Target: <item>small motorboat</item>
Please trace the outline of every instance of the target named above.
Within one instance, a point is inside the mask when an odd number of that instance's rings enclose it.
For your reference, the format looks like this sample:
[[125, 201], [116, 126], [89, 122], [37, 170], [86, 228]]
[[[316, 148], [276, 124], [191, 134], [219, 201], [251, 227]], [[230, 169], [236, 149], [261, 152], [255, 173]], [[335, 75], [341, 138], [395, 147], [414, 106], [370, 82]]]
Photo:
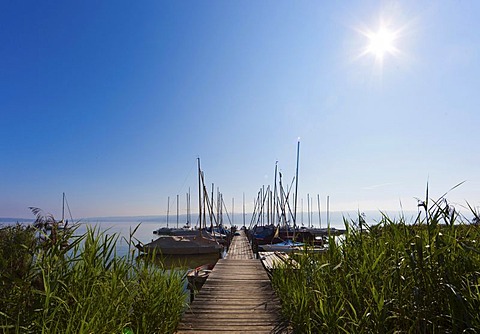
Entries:
[[260, 245], [259, 248], [262, 248], [263, 251], [270, 252], [278, 251], [287, 253], [297, 251], [301, 251], [303, 248], [305, 244], [300, 242], [296, 242], [292, 240], [288, 239], [279, 243], [271, 244]]

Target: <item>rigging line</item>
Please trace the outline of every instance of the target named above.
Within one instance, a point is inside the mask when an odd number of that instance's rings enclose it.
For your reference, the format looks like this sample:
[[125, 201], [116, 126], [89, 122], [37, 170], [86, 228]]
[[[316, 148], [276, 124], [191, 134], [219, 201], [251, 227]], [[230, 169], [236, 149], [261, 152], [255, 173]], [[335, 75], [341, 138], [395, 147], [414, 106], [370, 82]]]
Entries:
[[185, 188], [185, 185], [192, 174], [193, 169], [196, 168], [196, 161], [195, 163], [191, 165], [191, 167], [186, 176], [184, 180], [183, 181], [182, 185], [180, 187], [179, 191], [176, 192], [178, 193], [182, 193]]
[[225, 203], [223, 199], [223, 198], [222, 196], [221, 201], [222, 202], [224, 209], [225, 207], [225, 212], [227, 216], [228, 220], [230, 224], [231, 226], [232, 224], [232, 220], [231, 222], [230, 217], [228, 213], [228, 210]]
[[211, 220], [212, 224], [214, 221], [216, 226], [217, 225], [217, 221], [216, 217], [213, 213], [214, 208], [213, 207], [208, 196], [208, 191], [204, 185], [204, 197], [206, 200], [206, 205], [209, 215], [211, 215]]
[[70, 217], [70, 218], [73, 223], [73, 219], [70, 209], [67, 198], [66, 197], [65, 195], [65, 201]]
[[249, 229], [250, 229], [257, 224], [255, 222], [257, 214], [257, 209], [259, 204], [259, 200], [260, 194], [259, 192], [256, 199], [254, 199], [254, 207], [250, 224]]
[[[260, 209], [260, 213], [258, 217], [257, 224], [260, 222], [261, 216], [263, 213], [264, 208], [267, 195], [266, 191], [264, 195], [263, 193], [262, 199], [263, 198]], [[269, 187], [271, 186], [268, 186], [267, 188], [267, 192], [270, 188]]]
[[214, 220], [216, 225], [217, 223], [216, 218], [214, 214], [213, 213], [213, 207], [210, 202], [210, 200], [208, 196], [208, 191], [205, 185], [204, 176], [202, 171], [201, 176], [201, 182], [203, 186], [203, 198], [206, 203], [206, 207], [209, 211], [209, 215], [213, 215], [213, 216], [211, 220], [212, 225]]
[[[293, 185], [293, 184], [296, 178], [294, 177], [290, 186], [290, 188], [289, 189], [287, 184], [287, 191], [285, 199], [286, 201], [286, 207], [288, 207], [288, 210], [290, 214], [291, 218], [293, 218], [293, 223], [295, 227], [296, 221], [295, 223], [295, 218], [294, 214], [291, 209], [290, 202], [289, 204], [290, 198], [289, 200], [291, 189], [292, 191]], [[296, 194], [293, 195], [296, 196]]]

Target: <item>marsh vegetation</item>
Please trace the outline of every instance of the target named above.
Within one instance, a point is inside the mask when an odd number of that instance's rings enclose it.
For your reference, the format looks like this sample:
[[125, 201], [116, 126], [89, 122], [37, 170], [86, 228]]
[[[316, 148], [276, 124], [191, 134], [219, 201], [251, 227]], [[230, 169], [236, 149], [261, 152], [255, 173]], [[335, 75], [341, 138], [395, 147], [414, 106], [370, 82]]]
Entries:
[[[82, 235], [75, 235], [75, 227], [58, 229], [53, 218], [38, 213], [36, 227], [17, 224], [0, 228], [0, 328], [3, 333], [170, 333], [175, 330], [186, 303], [183, 274], [177, 271], [167, 270], [150, 261], [138, 261], [133, 250], [125, 257], [116, 256], [115, 251], [118, 235], [110, 235], [95, 228], [90, 228]], [[51, 223], [51, 231], [46, 231], [43, 223]]]
[[472, 210], [475, 218], [470, 222], [464, 221], [444, 198], [437, 201], [420, 203], [421, 211], [414, 222], [406, 223], [405, 218], [391, 219], [384, 214], [380, 222], [370, 226], [361, 217], [354, 222], [345, 220], [346, 234], [340, 244], [331, 237], [329, 251], [323, 254], [310, 253], [306, 251], [295, 258], [300, 265], [300, 269], [287, 265], [278, 268], [274, 271], [272, 282], [282, 302], [283, 313], [298, 333], [477, 333], [480, 327], [480, 257], [478, 215]]

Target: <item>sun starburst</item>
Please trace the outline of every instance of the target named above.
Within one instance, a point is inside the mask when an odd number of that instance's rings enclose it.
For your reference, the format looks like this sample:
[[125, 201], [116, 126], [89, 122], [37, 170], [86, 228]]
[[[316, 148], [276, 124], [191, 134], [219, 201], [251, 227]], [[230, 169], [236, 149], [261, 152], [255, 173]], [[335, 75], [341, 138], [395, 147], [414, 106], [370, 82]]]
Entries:
[[388, 24], [383, 21], [382, 20], [376, 30], [369, 29], [361, 30], [360, 33], [364, 36], [366, 40], [366, 44], [361, 53], [360, 56], [370, 55], [374, 57], [375, 61], [378, 65], [383, 66], [384, 59], [388, 56], [395, 56], [399, 54], [399, 50], [397, 47], [397, 40], [399, 39], [401, 30], [395, 30], [391, 28]]
[[369, 40], [369, 43], [367, 47], [366, 52], [372, 54], [377, 58], [381, 59], [387, 54], [394, 54], [396, 50], [394, 43], [397, 37], [395, 33], [385, 27], [381, 27], [378, 31], [370, 33], [367, 36]]

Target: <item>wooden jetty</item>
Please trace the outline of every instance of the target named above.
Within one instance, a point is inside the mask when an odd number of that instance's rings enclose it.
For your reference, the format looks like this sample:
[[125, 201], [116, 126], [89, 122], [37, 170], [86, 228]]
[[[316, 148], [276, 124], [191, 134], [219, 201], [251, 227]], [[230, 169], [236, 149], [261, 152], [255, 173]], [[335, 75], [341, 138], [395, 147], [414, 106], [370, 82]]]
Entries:
[[260, 260], [255, 259], [244, 231], [240, 231], [233, 239], [227, 257], [218, 261], [203, 287], [183, 316], [176, 333], [290, 333], [288, 327], [283, 324], [280, 317], [280, 303], [273, 290], [268, 276]]

